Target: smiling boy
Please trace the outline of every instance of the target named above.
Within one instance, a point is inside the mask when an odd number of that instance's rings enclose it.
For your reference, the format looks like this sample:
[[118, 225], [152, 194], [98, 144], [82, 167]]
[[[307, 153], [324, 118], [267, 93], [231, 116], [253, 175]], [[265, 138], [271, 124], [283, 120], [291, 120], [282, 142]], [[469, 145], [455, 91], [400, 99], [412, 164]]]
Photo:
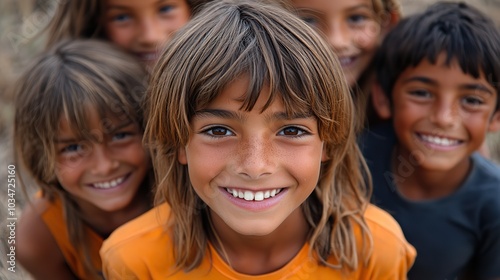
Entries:
[[376, 57], [378, 86], [373, 91], [374, 106], [381, 117], [391, 119], [391, 123], [374, 128], [362, 136], [361, 145], [373, 176], [374, 189], [373, 202], [391, 213], [400, 224], [407, 239], [417, 250], [418, 255], [415, 263], [408, 275], [409, 279], [500, 279], [500, 169], [474, 152], [484, 143], [487, 132], [500, 129], [499, 95], [500, 67], [500, 36], [492, 21], [477, 10], [463, 3], [437, 3], [422, 13], [406, 19], [388, 35]]

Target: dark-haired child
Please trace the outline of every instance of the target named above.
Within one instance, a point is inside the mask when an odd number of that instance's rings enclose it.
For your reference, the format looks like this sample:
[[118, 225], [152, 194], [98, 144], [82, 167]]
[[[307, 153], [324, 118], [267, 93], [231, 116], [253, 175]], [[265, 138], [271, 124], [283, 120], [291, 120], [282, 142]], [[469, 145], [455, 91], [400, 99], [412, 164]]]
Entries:
[[483, 142], [488, 131], [497, 131], [500, 127], [499, 97], [500, 67], [500, 35], [492, 21], [473, 7], [462, 3], [436, 3], [425, 11], [403, 20], [386, 38], [376, 58], [378, 86], [373, 91], [374, 105], [380, 116], [391, 119], [391, 123], [380, 126], [366, 133], [362, 139], [361, 144], [372, 174], [374, 187], [373, 202], [391, 213], [400, 224], [407, 239], [417, 249], [418, 255], [415, 264], [408, 274], [409, 279], [500, 279], [500, 169], [476, 153]]

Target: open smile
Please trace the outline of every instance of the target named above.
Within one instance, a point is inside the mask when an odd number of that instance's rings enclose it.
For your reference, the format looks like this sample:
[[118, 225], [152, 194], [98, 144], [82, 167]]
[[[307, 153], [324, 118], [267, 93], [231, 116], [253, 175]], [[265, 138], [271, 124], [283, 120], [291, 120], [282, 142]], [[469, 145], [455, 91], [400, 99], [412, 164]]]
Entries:
[[235, 189], [225, 188], [226, 191], [231, 194], [236, 198], [240, 198], [249, 201], [255, 200], [256, 201], [261, 201], [268, 198], [273, 197], [280, 193], [282, 189], [280, 188], [270, 190], [260, 191], [255, 192], [248, 190], [239, 190]]
[[124, 176], [107, 181], [99, 182], [91, 184], [89, 184], [91, 187], [99, 189], [109, 189], [114, 188], [120, 185], [121, 184], [129, 177], [130, 173], [129, 173]]

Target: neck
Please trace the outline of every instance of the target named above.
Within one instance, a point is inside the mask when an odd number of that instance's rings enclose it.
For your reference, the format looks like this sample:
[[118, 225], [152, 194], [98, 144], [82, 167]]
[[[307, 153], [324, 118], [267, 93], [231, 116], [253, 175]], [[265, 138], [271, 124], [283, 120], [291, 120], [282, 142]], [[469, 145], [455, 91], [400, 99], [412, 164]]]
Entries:
[[465, 160], [449, 170], [433, 170], [425, 169], [417, 163], [413, 163], [411, 155], [399, 149], [395, 149], [392, 158], [392, 173], [396, 175], [394, 181], [400, 193], [405, 197], [411, 200], [423, 200], [443, 198], [455, 192], [461, 185], [467, 177], [471, 167], [470, 160]]
[[221, 257], [230, 266], [236, 271], [240, 273], [252, 275], [259, 275], [269, 273], [277, 270], [285, 265], [293, 259], [302, 248], [307, 240], [310, 228], [306, 221], [301, 208], [299, 206], [273, 233], [263, 236], [248, 236], [239, 234], [230, 228], [215, 214], [211, 213], [213, 224], [213, 233], [211, 238], [211, 242]]
[[116, 211], [110, 212], [98, 208], [86, 201], [77, 201], [82, 218], [87, 225], [103, 238], [107, 238], [116, 228], [146, 212], [152, 207], [151, 202], [151, 198], [146, 191], [147, 188], [141, 188], [137, 193], [131, 203], [124, 208]]

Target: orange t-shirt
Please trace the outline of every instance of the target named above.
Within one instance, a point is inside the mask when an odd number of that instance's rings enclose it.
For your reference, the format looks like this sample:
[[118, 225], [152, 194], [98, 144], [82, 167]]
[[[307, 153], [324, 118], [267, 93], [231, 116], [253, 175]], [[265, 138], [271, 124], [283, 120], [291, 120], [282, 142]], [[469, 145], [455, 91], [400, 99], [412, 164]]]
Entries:
[[[288, 264], [276, 271], [262, 275], [247, 275], [236, 272], [223, 261], [214, 248], [210, 246], [211, 261], [207, 253], [200, 266], [189, 272], [180, 271], [173, 273], [174, 260], [171, 237], [166, 230], [166, 224], [170, 209], [168, 205], [164, 203], [117, 229], [104, 243], [100, 253], [103, 261], [103, 272], [106, 279], [111, 280], [118, 279], [123, 280], [142, 279], [212, 279], [216, 280], [225, 279], [251, 280], [298, 279], [323, 279], [327, 280], [340, 279], [406, 279], [406, 274], [412, 265], [416, 255], [415, 249], [406, 241], [399, 226], [391, 216], [377, 207], [370, 205], [364, 216], [373, 236], [373, 253], [365, 264], [362, 256], [357, 270], [346, 275], [342, 271], [319, 265], [316, 259], [309, 255], [309, 245], [305, 244], [295, 257]], [[361, 248], [361, 232], [358, 227], [355, 232]], [[335, 262], [332, 256], [328, 261]]]
[[[52, 201], [41, 198], [41, 193], [37, 193], [36, 198], [42, 201], [42, 208], [41, 217], [43, 221], [49, 229], [70, 268], [77, 277], [81, 279], [89, 279], [89, 276], [85, 274], [83, 256], [80, 252], [79, 253], [70, 241], [67, 229], [61, 200], [57, 197]], [[103, 243], [103, 238], [86, 226], [85, 230], [85, 234], [89, 239], [89, 246], [88, 248], [92, 263], [97, 270], [100, 271], [102, 266], [99, 251]]]

